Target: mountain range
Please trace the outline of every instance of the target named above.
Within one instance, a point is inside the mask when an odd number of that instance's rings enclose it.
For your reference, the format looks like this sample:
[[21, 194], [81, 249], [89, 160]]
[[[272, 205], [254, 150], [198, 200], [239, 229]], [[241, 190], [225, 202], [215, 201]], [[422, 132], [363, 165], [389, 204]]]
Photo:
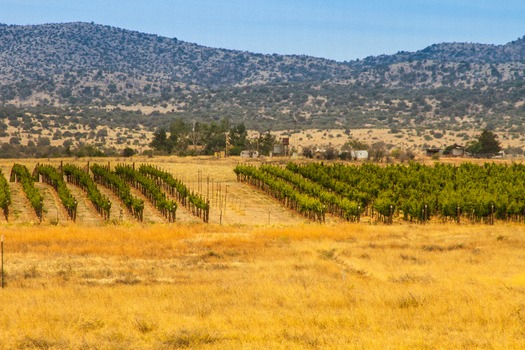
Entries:
[[71, 23], [32, 25], [0, 25], [0, 103], [24, 106], [37, 106], [107, 108], [111, 106], [133, 109], [138, 106], [156, 106], [161, 113], [196, 119], [215, 119], [225, 117], [245, 122], [253, 128], [286, 127], [403, 127], [455, 128], [480, 127], [516, 131], [522, 130], [525, 119], [525, 36], [502, 46], [467, 43], [445, 43], [433, 45], [416, 52], [403, 52], [343, 62], [300, 55], [270, 55], [207, 47], [170, 38], [96, 24], [78, 22]]

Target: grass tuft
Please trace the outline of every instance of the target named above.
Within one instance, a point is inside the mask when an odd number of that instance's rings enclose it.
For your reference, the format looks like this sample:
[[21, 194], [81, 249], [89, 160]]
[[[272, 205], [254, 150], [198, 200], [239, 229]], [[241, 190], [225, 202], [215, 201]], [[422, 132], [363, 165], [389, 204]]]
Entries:
[[211, 333], [205, 329], [181, 329], [172, 334], [167, 336], [163, 343], [163, 347], [170, 349], [186, 348], [190, 348], [207, 344], [212, 344], [220, 340], [216, 335]]
[[332, 260], [335, 258], [336, 250], [337, 249], [332, 249], [328, 250], [320, 249], [322, 250], [318, 250], [319, 257], [326, 260]]
[[35, 349], [44, 350], [57, 348], [57, 343], [48, 339], [43, 337], [26, 336], [18, 343], [17, 348], [20, 349]]
[[398, 300], [398, 307], [402, 309], [413, 308], [417, 308], [422, 306], [423, 305], [421, 301], [413, 295], [409, 293], [409, 295], [401, 297]]
[[152, 332], [158, 328], [158, 323], [154, 321], [149, 318], [142, 316], [136, 316], [133, 323], [136, 329], [140, 332], [144, 334], [146, 334]]

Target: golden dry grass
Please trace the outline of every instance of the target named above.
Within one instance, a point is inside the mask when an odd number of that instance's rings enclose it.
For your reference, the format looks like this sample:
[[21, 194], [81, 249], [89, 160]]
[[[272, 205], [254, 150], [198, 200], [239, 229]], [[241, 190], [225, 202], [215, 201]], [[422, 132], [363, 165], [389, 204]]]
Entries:
[[146, 226], [129, 224], [120, 226], [86, 227], [5, 226], [7, 287], [1, 291], [0, 342], [2, 349], [167, 349], [186, 348], [209, 349], [428, 349], [443, 348], [478, 349], [525, 348], [525, 227], [516, 225], [464, 225], [390, 226], [355, 224], [268, 226], [182, 224]]

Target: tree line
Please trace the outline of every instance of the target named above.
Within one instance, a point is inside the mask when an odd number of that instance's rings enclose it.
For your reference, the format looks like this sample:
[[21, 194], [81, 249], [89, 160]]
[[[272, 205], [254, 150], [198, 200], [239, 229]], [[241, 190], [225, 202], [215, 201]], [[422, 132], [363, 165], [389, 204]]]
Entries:
[[185, 121], [181, 118], [176, 118], [168, 128], [162, 127], [158, 128], [154, 133], [150, 146], [157, 154], [173, 154], [182, 156], [191, 155], [212, 155], [218, 152], [224, 151], [229, 155], [240, 155], [243, 150], [250, 150], [257, 151], [262, 155], [269, 155], [273, 148], [276, 138], [268, 131], [265, 133], [260, 133], [256, 138], [248, 138], [248, 131], [244, 123], [233, 124], [227, 119], [223, 119], [218, 122], [214, 121], [209, 123], [196, 121], [192, 122]]

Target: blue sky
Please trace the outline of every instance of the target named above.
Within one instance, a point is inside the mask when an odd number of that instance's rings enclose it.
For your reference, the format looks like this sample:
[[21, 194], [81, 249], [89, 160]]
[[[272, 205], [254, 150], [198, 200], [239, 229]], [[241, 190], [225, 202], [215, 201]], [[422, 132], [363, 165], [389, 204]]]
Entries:
[[390, 0], [221, 0], [152, 0], [146, 1], [126, 0], [0, 0], [0, 23], [13, 24], [35, 24], [80, 21], [92, 22], [171, 37], [208, 46], [244, 50], [263, 53], [303, 54], [343, 61], [366, 57], [371, 55], [392, 54], [398, 51], [415, 51], [435, 43], [448, 42], [470, 42], [504, 44], [525, 35], [525, 0]]

